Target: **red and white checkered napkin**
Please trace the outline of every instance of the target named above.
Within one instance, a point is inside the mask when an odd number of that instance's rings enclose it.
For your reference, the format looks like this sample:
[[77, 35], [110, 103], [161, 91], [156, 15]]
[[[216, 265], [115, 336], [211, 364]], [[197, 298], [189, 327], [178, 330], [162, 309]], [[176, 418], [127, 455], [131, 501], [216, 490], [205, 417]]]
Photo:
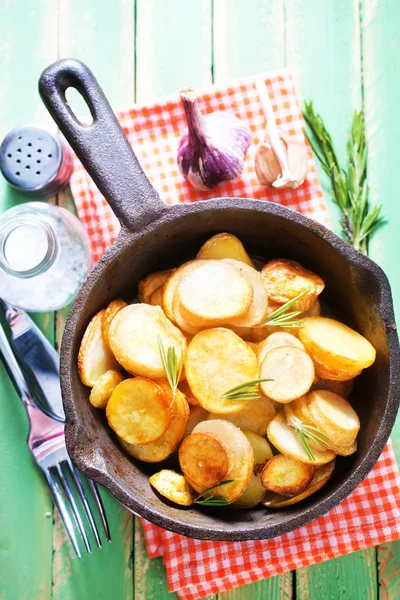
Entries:
[[[400, 538], [400, 476], [392, 449], [388, 446], [370, 475], [348, 498], [328, 514], [308, 525], [288, 534], [269, 540], [241, 542], [213, 542], [194, 540], [159, 528], [144, 520], [143, 525], [149, 557], [163, 556], [170, 591], [176, 591], [181, 599], [191, 600], [275, 575], [283, 572], [326, 560], [370, 546]], [[201, 111], [230, 110], [249, 124], [252, 134], [252, 144], [249, 149], [243, 174], [239, 179], [223, 183], [207, 193], [196, 190], [180, 176], [176, 162], [177, 147], [185, 126], [184, 114], [177, 96], [142, 108], [138, 106], [117, 113], [118, 118], [144, 170], [163, 200], [169, 204], [227, 196], [247, 197], [277, 202], [304, 213], [327, 225], [330, 223], [311, 152], [309, 156], [310, 171], [306, 182], [297, 190], [286, 189], [276, 190], [259, 185], [254, 172], [254, 159], [257, 143], [262, 139], [265, 118], [255, 85], [255, 77], [222, 88], [215, 87], [199, 95]], [[78, 213], [90, 236], [95, 260], [100, 258], [118, 233], [119, 225], [111, 210], [79, 162], [75, 159], [75, 169], [70, 182]], [[263, 75], [266, 83], [278, 125], [287, 135], [300, 142], [304, 142], [302, 117], [291, 78], [286, 69]]]

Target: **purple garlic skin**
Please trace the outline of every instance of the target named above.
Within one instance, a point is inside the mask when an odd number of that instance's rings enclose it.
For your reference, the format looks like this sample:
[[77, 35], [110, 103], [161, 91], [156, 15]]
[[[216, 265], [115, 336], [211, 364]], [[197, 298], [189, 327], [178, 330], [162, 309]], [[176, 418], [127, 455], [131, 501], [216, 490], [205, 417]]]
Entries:
[[200, 190], [208, 190], [213, 188], [223, 181], [236, 178], [242, 173], [246, 154], [251, 142], [251, 135], [247, 126], [233, 114], [225, 111], [219, 111], [203, 116], [198, 108], [196, 96], [192, 90], [184, 90], [180, 95], [185, 112], [188, 126], [188, 131], [183, 135], [179, 145], [177, 159], [180, 172], [196, 188]]

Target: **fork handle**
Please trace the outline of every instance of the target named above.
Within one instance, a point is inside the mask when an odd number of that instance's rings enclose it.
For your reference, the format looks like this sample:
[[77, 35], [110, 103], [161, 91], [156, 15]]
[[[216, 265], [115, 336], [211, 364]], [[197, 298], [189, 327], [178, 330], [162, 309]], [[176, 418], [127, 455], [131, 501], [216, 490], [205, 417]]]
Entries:
[[63, 424], [47, 416], [36, 406], [34, 401], [19, 365], [16, 359], [4, 330], [0, 322], [0, 357], [13, 384], [26, 410], [30, 425], [28, 439], [28, 446], [34, 457], [37, 445], [41, 443], [44, 437], [54, 437], [54, 435], [62, 435], [64, 430]]

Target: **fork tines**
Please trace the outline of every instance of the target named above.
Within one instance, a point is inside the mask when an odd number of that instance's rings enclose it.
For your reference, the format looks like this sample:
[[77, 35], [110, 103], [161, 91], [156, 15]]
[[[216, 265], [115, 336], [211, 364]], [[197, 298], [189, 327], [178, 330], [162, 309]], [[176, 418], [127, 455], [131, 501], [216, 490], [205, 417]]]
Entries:
[[95, 483], [80, 473], [68, 458], [46, 469], [44, 473], [54, 501], [66, 528], [77, 557], [82, 557], [76, 533], [77, 528], [83, 540], [87, 552], [91, 554], [91, 547], [80, 508], [75, 497], [76, 490], [98, 547], [102, 547], [100, 535], [84, 485], [84, 481], [92, 497], [104, 529], [107, 541], [111, 542], [110, 532], [104, 508], [99, 492]]

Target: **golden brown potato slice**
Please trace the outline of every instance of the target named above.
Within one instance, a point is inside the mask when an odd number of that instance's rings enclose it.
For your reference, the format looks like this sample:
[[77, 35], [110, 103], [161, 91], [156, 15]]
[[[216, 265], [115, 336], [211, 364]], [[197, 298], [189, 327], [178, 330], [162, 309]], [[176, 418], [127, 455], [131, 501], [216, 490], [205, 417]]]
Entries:
[[150, 443], [160, 438], [167, 429], [171, 419], [171, 413], [169, 404], [170, 400], [161, 387], [154, 382], [141, 377], [136, 377], [122, 382], [115, 388], [107, 404], [106, 411], [107, 420], [110, 426], [119, 438], [130, 444], [140, 445]]
[[162, 285], [161, 287], [156, 289], [152, 294], [150, 297], [149, 303], [150, 305], [163, 307], [162, 302]]
[[123, 308], [128, 304], [121, 299], [118, 299], [113, 301], [108, 305], [103, 314], [102, 323], [102, 333], [104, 341], [106, 346], [110, 348], [109, 339], [109, 329], [112, 321], [116, 314]]
[[247, 402], [245, 407], [239, 412], [231, 414], [209, 414], [207, 418], [210, 419], [224, 419], [234, 424], [242, 430], [247, 430], [262, 436], [266, 435], [269, 423], [274, 418], [276, 411], [274, 406], [271, 400], [263, 395], [261, 395], [260, 399]]
[[[316, 427], [316, 425], [308, 413], [306, 421], [299, 420], [292, 406], [294, 402], [284, 405], [285, 416], [287, 424], [291, 426], [301, 425], [301, 424], [313, 427]], [[319, 441], [316, 439], [308, 439], [307, 442], [311, 450], [316, 450], [320, 452], [324, 452], [328, 448], [332, 449], [327, 438], [323, 437], [322, 438], [324, 442]], [[303, 408], [302, 410], [304, 414], [306, 414], [307, 408]]]
[[304, 491], [309, 485], [313, 477], [314, 469], [312, 465], [303, 463], [297, 460], [282, 454], [278, 454], [271, 458], [265, 466], [261, 474], [261, 479], [265, 488], [278, 494], [285, 496], [294, 496]]
[[101, 376], [97, 380], [90, 393], [89, 400], [91, 404], [97, 408], [105, 409], [115, 387], [124, 380], [124, 376], [119, 371], [113, 370], [109, 370]]
[[207, 419], [209, 413], [199, 405], [191, 405], [190, 408], [190, 413], [185, 432], [184, 437], [186, 437], [190, 435], [197, 424]]
[[318, 381], [314, 381], [313, 385], [312, 390], [317, 389], [325, 389], [341, 396], [346, 399], [350, 398], [354, 385], [354, 379], [349, 380], [345, 381], [339, 381], [329, 380], [318, 378]]
[[178, 285], [177, 292], [180, 299], [180, 306], [182, 315], [188, 322], [197, 327], [211, 326], [229, 322], [234, 318], [244, 315], [249, 308], [253, 298], [253, 289], [245, 277], [238, 272], [234, 267], [221, 261], [209, 260], [203, 262], [184, 276]]
[[263, 322], [267, 314], [268, 308], [268, 299], [265, 287], [263, 284], [260, 273], [253, 268], [242, 262], [231, 259], [226, 259], [221, 261], [232, 266], [248, 281], [253, 290], [253, 299], [246, 313], [242, 316], [234, 318], [229, 321], [230, 324], [239, 327], [253, 327]]
[[167, 469], [163, 469], [163, 470], [150, 476], [149, 481], [150, 483], [159, 493], [170, 501], [183, 506], [188, 506], [192, 505], [196, 496], [192, 488], [191, 488], [183, 475]]
[[268, 442], [262, 437], [249, 431], [243, 431], [249, 441], [253, 449], [254, 459], [254, 466], [249, 485], [243, 494], [232, 504], [232, 508], [251, 508], [256, 506], [264, 498], [266, 491], [261, 480], [261, 473], [267, 461], [272, 458], [273, 454]]
[[216, 328], [206, 330], [196, 335], [191, 342], [187, 350], [185, 364], [185, 371], [188, 383], [192, 392], [202, 406], [210, 412], [221, 414], [239, 412], [245, 408], [245, 402], [226, 399], [220, 397], [233, 387], [258, 378], [258, 368], [255, 354], [246, 342], [227, 329]]
[[[304, 320], [303, 325], [299, 332], [299, 336], [311, 358], [316, 361], [318, 366], [321, 365], [334, 372], [342, 370], [348, 373], [357, 375], [361, 370], [373, 364], [376, 354], [374, 347], [363, 336], [344, 324], [329, 318], [319, 317], [309, 317]], [[324, 377], [317, 367], [317, 372], [323, 379]], [[329, 379], [341, 379], [338, 377], [325, 377]], [[343, 380], [351, 378], [345, 376]]]
[[361, 374], [361, 370], [357, 370], [357, 371], [345, 369], [340, 369], [328, 367], [317, 359], [313, 358], [316, 374], [320, 378], [327, 380], [338, 381], [338, 382], [345, 381], [343, 382], [349, 381], [355, 378]]
[[260, 378], [266, 378], [271, 380], [260, 384], [261, 389], [266, 396], [278, 402], [284, 403], [289, 402], [304, 395], [310, 389], [314, 379], [315, 372], [313, 363], [309, 356], [302, 350], [293, 346], [280, 346], [269, 351], [263, 360], [260, 365]]
[[181, 469], [185, 476], [191, 483], [196, 485], [196, 489], [206, 489], [217, 484], [226, 478], [226, 476], [232, 467], [233, 461], [232, 451], [230, 447], [224, 443], [217, 437], [209, 433], [191, 433], [182, 443], [179, 450], [179, 462]]
[[258, 346], [260, 345], [254, 342], [247, 342], [249, 346], [254, 352], [256, 355], [257, 357], [258, 350]]
[[303, 318], [303, 319], [308, 317], [315, 316], [320, 316], [321, 314], [321, 304], [318, 298], [314, 300], [314, 301], [308, 310], [302, 313], [299, 317]]
[[185, 395], [187, 402], [191, 405], [198, 405], [199, 403], [197, 399], [193, 394], [191, 390], [187, 381], [181, 381], [178, 386], [181, 392]]
[[139, 284], [138, 298], [141, 303], [150, 303], [150, 299], [152, 294], [159, 288], [163, 285], [172, 272], [172, 270], [165, 270], [150, 274], [142, 280]]
[[130, 373], [156, 379], [165, 377], [165, 372], [162, 363], [158, 341], [159, 337], [166, 351], [170, 346], [174, 347], [178, 360], [186, 348], [186, 339], [178, 328], [169, 321], [160, 307], [146, 304], [134, 304], [123, 308], [114, 318], [109, 329], [109, 339], [112, 350], [119, 363]]
[[305, 311], [309, 310], [316, 298], [323, 290], [325, 286], [324, 282], [319, 276], [303, 267], [298, 263], [294, 261], [286, 259], [274, 259], [266, 264], [262, 269], [261, 273], [267, 292], [269, 298], [278, 303], [283, 304], [293, 299], [301, 293], [306, 292], [306, 295], [297, 302], [293, 307], [294, 310], [298, 310]]
[[[272, 334], [278, 332], [287, 332], [286, 330], [278, 326], [268, 325], [261, 325], [253, 327], [251, 335], [254, 342], [258, 343], [262, 341]], [[273, 302], [271, 299], [268, 299], [267, 313], [265, 319], [283, 305]]]
[[[170, 410], [171, 416], [170, 424], [164, 434], [157, 441], [143, 445], [129, 444], [120, 439], [121, 446], [133, 457], [142, 461], [151, 463], [163, 461], [174, 452], [177, 446], [183, 437], [189, 416], [189, 406], [183, 394], [178, 390], [176, 394]], [[160, 386], [168, 396], [168, 402], [171, 404], [172, 394], [168, 384], [164, 383]]]
[[327, 463], [335, 458], [335, 454], [332, 450], [327, 450], [320, 452], [313, 450], [314, 459], [310, 459], [299, 441], [294, 429], [287, 424], [284, 411], [280, 411], [270, 423], [268, 429], [268, 439], [277, 449], [281, 453], [307, 464], [320, 465]]
[[163, 285], [163, 296], [162, 300], [163, 304], [163, 309], [166, 315], [171, 321], [175, 322], [175, 318], [173, 308], [173, 303], [176, 291], [180, 282], [186, 274], [197, 268], [201, 264], [206, 261], [194, 260], [185, 263], [171, 273], [169, 277], [165, 281]]
[[307, 399], [308, 409], [312, 418], [320, 429], [333, 441], [340, 446], [351, 446], [357, 436], [360, 426], [360, 422], [357, 414], [348, 402], [340, 396], [327, 390], [316, 390], [307, 395]]
[[273, 492], [268, 492], [265, 497], [261, 502], [265, 507], [279, 509], [296, 504], [321, 489], [329, 480], [333, 472], [335, 464], [335, 460], [333, 460], [329, 463], [315, 468], [313, 477], [308, 488], [300, 494], [289, 498]]
[[[249, 485], [254, 466], [254, 455], [252, 447], [247, 438], [242, 431], [229, 422], [222, 420], [211, 420], [199, 423], [192, 432], [195, 433], [208, 433], [215, 436], [230, 449], [231, 454], [232, 466], [227, 474], [226, 479], [235, 481], [215, 489], [212, 492], [215, 497], [224, 497], [230, 502], [234, 502], [242, 495]], [[200, 494], [204, 490], [193, 484], [193, 486]], [[188, 482], [192, 485], [192, 481]]]
[[119, 365], [110, 349], [106, 345], [102, 333], [102, 323], [105, 310], [101, 310], [92, 318], [87, 327], [82, 339], [78, 355], [78, 371], [81, 382], [86, 386], [93, 387], [97, 380], [105, 373], [110, 370], [119, 370]]
[[277, 332], [270, 335], [258, 345], [257, 356], [259, 364], [263, 361], [268, 352], [274, 348], [282, 346], [293, 346], [305, 351], [304, 346], [300, 340], [293, 335], [287, 332]]
[[172, 308], [174, 317], [173, 321], [182, 331], [185, 335], [189, 334], [193, 336], [201, 331], [206, 327], [197, 327], [190, 324], [185, 318], [182, 314], [180, 299], [179, 295], [176, 293], [173, 299]]
[[254, 268], [254, 264], [245, 250], [241, 241], [234, 235], [227, 233], [220, 233], [207, 240], [200, 249], [197, 255], [197, 259], [213, 259], [217, 260], [230, 258], [244, 263]]

